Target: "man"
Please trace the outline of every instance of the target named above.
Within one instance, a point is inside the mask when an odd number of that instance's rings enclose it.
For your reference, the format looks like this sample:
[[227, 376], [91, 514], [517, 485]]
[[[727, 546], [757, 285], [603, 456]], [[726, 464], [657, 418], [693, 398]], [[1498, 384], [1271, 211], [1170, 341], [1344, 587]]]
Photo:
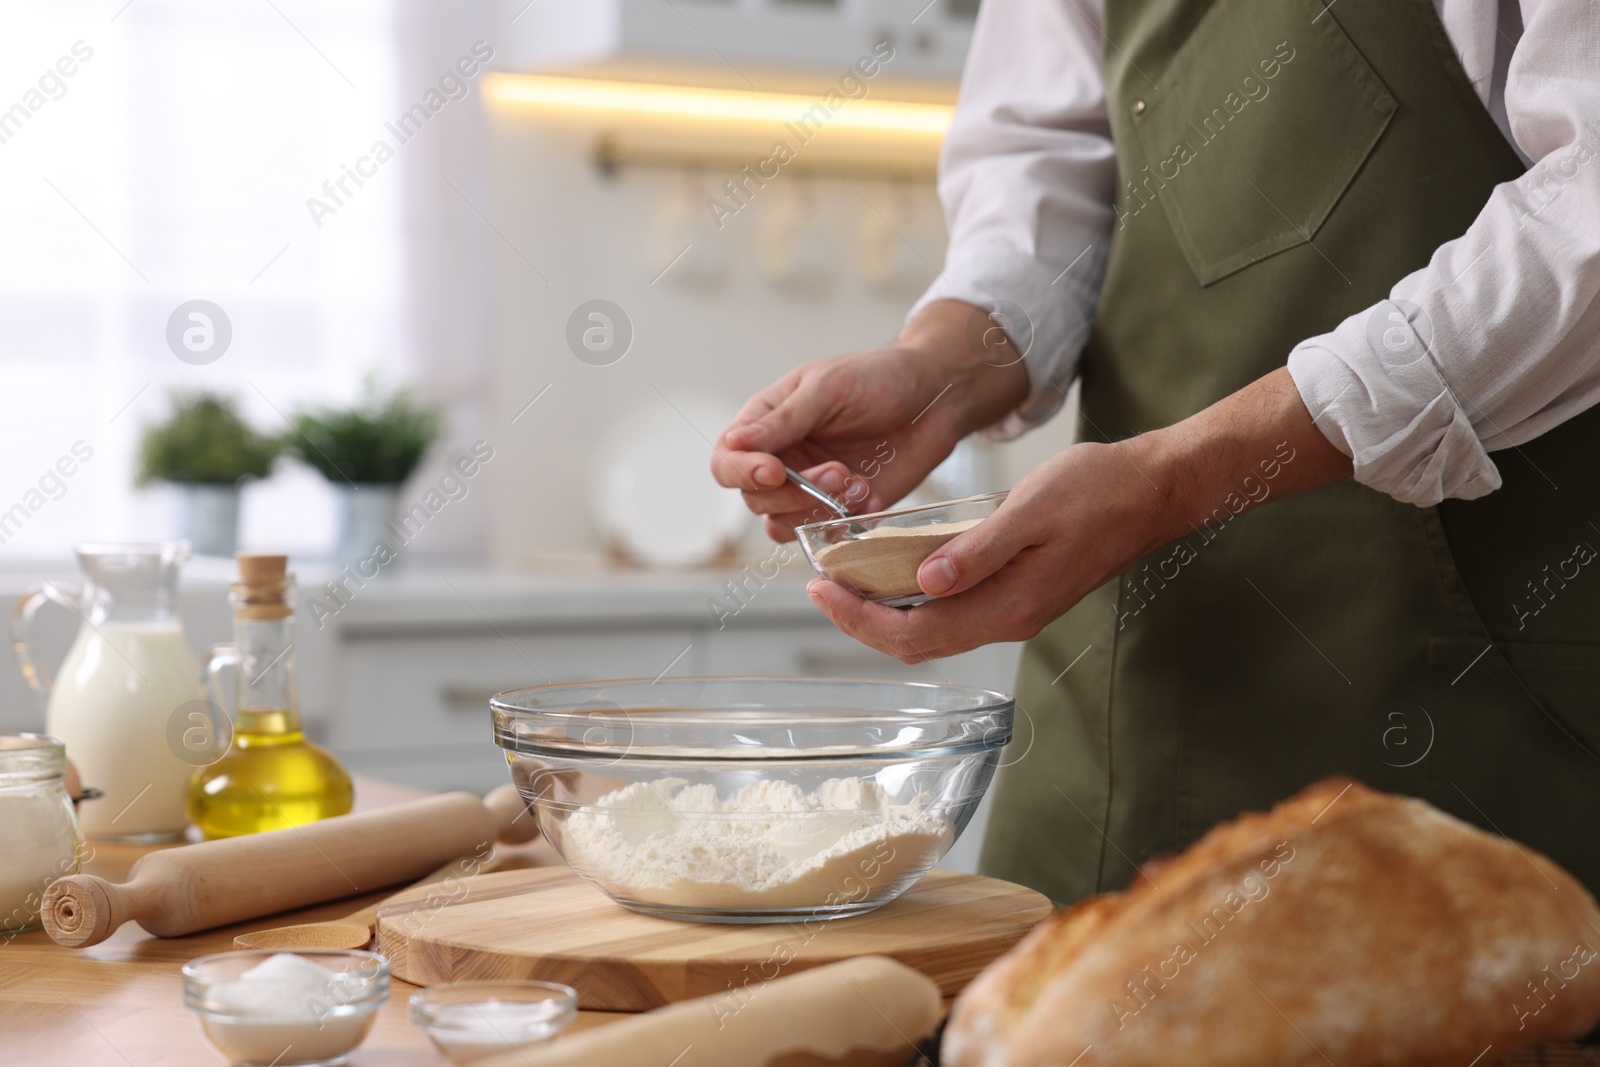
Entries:
[[[810, 596], [847, 633], [908, 663], [1026, 637], [1017, 698], [1037, 734], [1028, 753], [1001, 775], [983, 859], [986, 870], [1068, 900], [1127, 884], [1146, 857], [1183, 847], [1219, 820], [1267, 805], [1335, 770], [1415, 796], [1543, 850], [1600, 890], [1600, 850], [1587, 819], [1600, 808], [1600, 508], [1600, 306], [1600, 69], [1600, 13], [1577, 0], [1303, 0], [993, 0], [983, 5], [940, 179], [952, 234], [945, 269], [893, 345], [804, 365], [753, 399], [719, 441], [713, 471], [785, 538], [809, 502], [784, 483], [779, 459], [876, 510], [904, 495], [968, 432], [1013, 435], [1051, 415], [1080, 377], [1079, 440], [1022, 479], [997, 514], [923, 563], [918, 581], [936, 600], [904, 612], [864, 602], [833, 583], [813, 582]], [[897, 457], [869, 480], [861, 463], [886, 439]]]

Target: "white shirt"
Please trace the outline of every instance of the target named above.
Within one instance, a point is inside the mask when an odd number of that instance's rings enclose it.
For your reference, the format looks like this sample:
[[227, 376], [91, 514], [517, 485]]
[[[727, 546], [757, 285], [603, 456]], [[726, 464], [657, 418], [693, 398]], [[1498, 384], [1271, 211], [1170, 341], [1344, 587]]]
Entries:
[[[1489, 452], [1522, 444], [1600, 401], [1600, 56], [1600, 7], [1588, 0], [1434, 0], [1445, 30], [1478, 95], [1530, 170], [1495, 190], [1467, 232], [1437, 249], [1428, 265], [1394, 284], [1390, 305], [1367, 309], [1285, 353], [1295, 386], [1329, 439], [1354, 460], [1356, 480], [1417, 506], [1484, 495], [1501, 484]], [[1030, 398], [997, 429], [998, 436], [1013, 437], [1057, 412], [1075, 375], [1103, 274], [1116, 177], [1102, 71], [1101, 0], [988, 0], [981, 6], [956, 114], [943, 148], [939, 186], [951, 235], [944, 271], [910, 314], [936, 299], [1020, 305], [1031, 321]], [[1414, 343], [1419, 321], [1427, 358], [1381, 361], [1368, 340], [1368, 322], [1394, 313], [1400, 348]]]

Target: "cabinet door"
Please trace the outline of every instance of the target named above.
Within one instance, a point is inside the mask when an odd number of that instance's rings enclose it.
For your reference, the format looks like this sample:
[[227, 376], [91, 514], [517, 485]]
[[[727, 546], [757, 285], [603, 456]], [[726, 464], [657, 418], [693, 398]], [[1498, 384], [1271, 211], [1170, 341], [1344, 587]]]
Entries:
[[525, 686], [608, 678], [654, 677], [669, 669], [676, 675], [705, 669], [691, 631], [686, 628], [580, 630], [566, 633], [515, 631], [419, 636], [356, 638], [343, 643], [341, 701], [328, 722], [328, 745], [338, 753], [445, 745], [480, 744], [493, 755], [488, 699], [497, 692]]
[[338, 754], [349, 770], [356, 774], [433, 793], [461, 790], [481, 795], [512, 780], [505, 759], [498, 749], [481, 743], [477, 745], [432, 746], [378, 750], [344, 750]]
[[987, 646], [962, 655], [909, 666], [854, 640], [823, 620], [822, 624], [736, 625], [708, 633], [707, 673], [715, 675], [756, 674], [869, 678], [975, 685], [1011, 693], [1020, 645], [1011, 644]]

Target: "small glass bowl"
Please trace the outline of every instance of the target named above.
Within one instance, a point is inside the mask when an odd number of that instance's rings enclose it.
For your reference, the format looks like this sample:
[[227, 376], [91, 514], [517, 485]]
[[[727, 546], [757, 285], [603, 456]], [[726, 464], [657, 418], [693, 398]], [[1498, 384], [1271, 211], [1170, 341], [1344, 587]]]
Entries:
[[[378, 1009], [389, 995], [390, 971], [388, 960], [375, 953], [357, 950], [305, 949], [286, 954], [273, 948], [227, 952], [195, 958], [182, 968], [186, 1005], [197, 1014], [202, 1031], [214, 1047], [238, 1067], [337, 1067], [367, 1037]], [[296, 955], [330, 972], [327, 980], [313, 993], [298, 985], [242, 979], [244, 974], [276, 955]]]
[[410, 997], [408, 1007], [410, 1021], [423, 1031], [443, 1057], [459, 1067], [521, 1046], [552, 1038], [570, 1023], [577, 1013], [577, 992], [571, 987], [556, 983], [528, 980], [484, 980], [441, 984], [421, 990]]
[[944, 684], [818, 678], [686, 677], [552, 685], [501, 693], [491, 701], [495, 741], [506, 753], [513, 781], [536, 815], [542, 832], [573, 870], [625, 907], [656, 917], [720, 923], [761, 923], [863, 915], [901, 895], [939, 861], [969, 822], [988, 786], [1012, 731], [1014, 702], [1001, 692]]
[[[969, 523], [985, 519], [994, 513], [1009, 494], [997, 493], [817, 522], [796, 527], [796, 533], [808, 561], [820, 576], [841, 585], [866, 599], [892, 607], [908, 607], [934, 599], [922, 592], [916, 578], [918, 569], [927, 557], [962, 531], [933, 531], [920, 535], [881, 534], [880, 530]], [[847, 548], [854, 542], [859, 548]], [[894, 545], [882, 544], [893, 539]]]

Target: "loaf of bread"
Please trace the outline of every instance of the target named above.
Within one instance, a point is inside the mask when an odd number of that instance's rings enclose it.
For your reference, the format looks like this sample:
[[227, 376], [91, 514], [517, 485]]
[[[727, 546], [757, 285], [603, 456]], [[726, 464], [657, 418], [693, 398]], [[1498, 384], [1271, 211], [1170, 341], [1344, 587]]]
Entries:
[[1434, 1067], [1492, 1064], [1518, 1048], [1581, 1036], [1600, 1019], [1600, 910], [1585, 888], [1555, 863], [1515, 842], [1480, 831], [1418, 800], [1376, 793], [1348, 780], [1326, 780], [1272, 809], [1220, 826], [1176, 859], [1146, 866], [1127, 892], [1092, 898], [1047, 920], [976, 978], [955, 1004], [940, 1050], [944, 1067], [1173, 1067]]

